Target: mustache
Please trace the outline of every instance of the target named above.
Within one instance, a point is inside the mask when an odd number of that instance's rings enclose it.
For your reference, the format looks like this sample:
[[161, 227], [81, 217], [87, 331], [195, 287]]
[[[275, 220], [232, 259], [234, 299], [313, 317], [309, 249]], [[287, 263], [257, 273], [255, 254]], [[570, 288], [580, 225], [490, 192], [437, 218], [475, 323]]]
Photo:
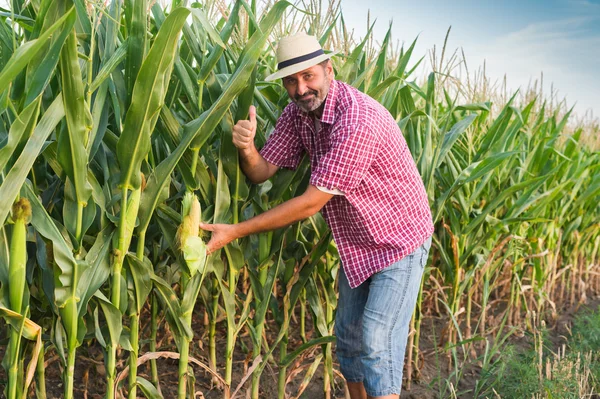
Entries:
[[294, 96], [295, 100], [300, 100], [301, 98], [311, 94], [315, 96], [316, 97], [318, 93], [316, 92], [318, 91], [310, 90], [301, 95], [297, 94]]

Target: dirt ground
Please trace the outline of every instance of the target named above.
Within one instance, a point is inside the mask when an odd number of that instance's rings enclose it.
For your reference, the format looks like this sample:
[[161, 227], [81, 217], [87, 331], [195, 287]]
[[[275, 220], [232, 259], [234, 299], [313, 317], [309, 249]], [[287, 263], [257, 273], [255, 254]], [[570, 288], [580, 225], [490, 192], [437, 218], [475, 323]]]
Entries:
[[[448, 358], [439, 347], [439, 339], [447, 322], [444, 318], [424, 317], [422, 326], [421, 343], [420, 375], [417, 381], [412, 381], [409, 390], [405, 381], [401, 399], [431, 399], [440, 397], [440, 387], [451, 374]], [[84, 344], [78, 351], [75, 381], [75, 398], [94, 399], [102, 399], [105, 391], [105, 373], [101, 346]], [[325, 397], [323, 390], [323, 366], [321, 365], [302, 394], [298, 397], [298, 392], [307, 369], [313, 361], [315, 355], [321, 352], [319, 348], [315, 348], [303, 361], [288, 369], [288, 375], [295, 374], [288, 382], [286, 393], [291, 398], [321, 399]], [[157, 362], [162, 395], [166, 398], [175, 398], [177, 390], [177, 359], [159, 359]], [[46, 356], [46, 379], [48, 398], [61, 398], [63, 387], [61, 378], [62, 366], [57, 354], [51, 351]], [[548, 323], [551, 340], [556, 347], [566, 342], [571, 324], [580, 307], [571, 307], [561, 311], [557, 320]], [[190, 355], [208, 365], [208, 343], [200, 309], [196, 314], [194, 320], [194, 330], [198, 332], [190, 349]], [[215, 399], [223, 397], [223, 391], [213, 384], [209, 374], [198, 367], [194, 367], [195, 376], [196, 398]], [[275, 365], [268, 365], [261, 377], [261, 398], [276, 398], [278, 371]], [[480, 372], [479, 366], [473, 362], [466, 370], [456, 391], [464, 393], [459, 396], [466, 399], [471, 397], [466, 391], [474, 387]], [[233, 386], [236, 387], [245, 374], [249, 362], [239, 344], [234, 354]], [[330, 398], [345, 399], [345, 381], [337, 371]], [[159, 333], [159, 351], [175, 351], [175, 345], [166, 332], [162, 324]], [[224, 350], [226, 343], [226, 335], [223, 329], [217, 336], [217, 359], [224, 359]], [[288, 349], [289, 353], [301, 343], [297, 337], [297, 324], [292, 324]], [[518, 345], [527, 345], [527, 335], [515, 334], [509, 339], [510, 343]], [[150, 380], [149, 362], [139, 368], [138, 375]], [[240, 399], [245, 398], [252, 382], [248, 379], [236, 397]], [[122, 351], [120, 355], [121, 359], [117, 366], [119, 372], [125, 368], [128, 352]], [[251, 344], [248, 335], [242, 331], [239, 339], [248, 348]], [[596, 298], [584, 306], [594, 309], [600, 305], [600, 298]], [[0, 393], [6, 380], [5, 371], [0, 369]], [[140, 337], [146, 337], [150, 326], [142, 325]], [[270, 328], [266, 334], [277, 334], [276, 328]], [[334, 369], [339, 370], [339, 366], [336, 362], [334, 344]], [[142, 355], [147, 349], [147, 342], [143, 342]], [[4, 355], [4, 347], [0, 345], [0, 356]], [[219, 364], [219, 371], [223, 374], [223, 365]], [[143, 316], [140, 320], [150, 320]], [[35, 397], [32, 389], [30, 397]], [[220, 323], [220, 327], [224, 328], [224, 323]], [[137, 397], [143, 397], [140, 391]], [[275, 351], [275, 358], [279, 357]]]

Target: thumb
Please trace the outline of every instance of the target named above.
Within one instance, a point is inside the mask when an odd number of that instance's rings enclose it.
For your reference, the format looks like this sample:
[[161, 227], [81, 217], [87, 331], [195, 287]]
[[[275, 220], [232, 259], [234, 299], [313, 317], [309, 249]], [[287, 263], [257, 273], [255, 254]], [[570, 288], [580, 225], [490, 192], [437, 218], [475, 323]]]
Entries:
[[249, 118], [251, 123], [256, 127], [256, 107], [252, 105], [249, 108]]
[[211, 231], [215, 231], [215, 229], [216, 229], [214, 225], [201, 222], [199, 225], [199, 226], [202, 230]]

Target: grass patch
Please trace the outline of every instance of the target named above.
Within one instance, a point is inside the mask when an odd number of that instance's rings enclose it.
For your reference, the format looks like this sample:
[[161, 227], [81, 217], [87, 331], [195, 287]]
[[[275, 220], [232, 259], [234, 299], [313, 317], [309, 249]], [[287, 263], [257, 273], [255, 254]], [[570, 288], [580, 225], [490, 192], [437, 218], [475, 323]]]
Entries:
[[487, 388], [481, 397], [570, 399], [589, 398], [599, 398], [600, 386], [600, 307], [596, 311], [583, 313], [575, 319], [568, 345], [557, 348], [553, 348], [545, 329], [535, 330], [531, 336], [529, 347], [524, 350], [509, 344], [502, 352], [500, 361], [496, 362], [493, 367], [481, 372], [488, 380]]

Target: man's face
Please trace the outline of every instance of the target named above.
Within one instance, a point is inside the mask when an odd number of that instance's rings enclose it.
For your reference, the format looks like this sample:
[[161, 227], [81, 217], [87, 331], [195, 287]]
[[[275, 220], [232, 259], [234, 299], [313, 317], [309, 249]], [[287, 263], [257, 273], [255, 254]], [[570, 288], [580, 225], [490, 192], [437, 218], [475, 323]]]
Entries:
[[299, 108], [305, 112], [312, 112], [318, 109], [323, 103], [328, 93], [331, 82], [333, 78], [333, 69], [329, 61], [325, 67], [319, 64], [292, 75], [282, 78], [283, 84], [287, 91], [290, 98]]

